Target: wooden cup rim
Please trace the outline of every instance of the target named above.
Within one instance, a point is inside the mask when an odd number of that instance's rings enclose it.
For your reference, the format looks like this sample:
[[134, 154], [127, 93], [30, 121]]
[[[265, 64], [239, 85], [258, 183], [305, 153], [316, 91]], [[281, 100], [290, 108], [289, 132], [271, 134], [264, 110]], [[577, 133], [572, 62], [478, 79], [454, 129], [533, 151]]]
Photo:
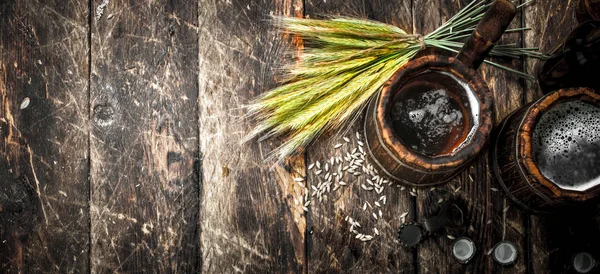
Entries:
[[600, 95], [588, 88], [568, 88], [555, 91], [539, 99], [538, 101], [531, 105], [525, 114], [518, 129], [517, 138], [517, 146], [516, 146], [519, 164], [528, 181], [536, 181], [545, 187], [556, 197], [573, 199], [579, 201], [584, 201], [592, 198], [600, 194], [600, 184], [583, 191], [566, 189], [560, 187], [554, 184], [542, 174], [540, 170], [535, 163], [532, 146], [533, 135], [535, 127], [541, 117], [542, 111], [550, 109], [554, 104], [571, 100], [580, 100], [600, 106]]
[[[411, 167], [427, 171], [451, 170], [461, 166], [476, 156], [485, 145], [490, 134], [492, 126], [492, 95], [485, 82], [474, 69], [468, 67], [454, 58], [433, 55], [429, 55], [411, 61], [397, 71], [384, 86], [379, 96], [376, 111], [376, 118], [377, 126], [381, 131], [383, 143], [396, 158]], [[453, 154], [431, 157], [419, 154], [404, 146], [401, 141], [397, 138], [391, 125], [391, 119], [388, 114], [391, 107], [391, 101], [397, 90], [398, 85], [402, 85], [413, 76], [428, 70], [444, 71], [450, 73], [461, 80], [470, 85], [480, 104], [479, 125], [477, 130], [469, 143], [463, 148]]]

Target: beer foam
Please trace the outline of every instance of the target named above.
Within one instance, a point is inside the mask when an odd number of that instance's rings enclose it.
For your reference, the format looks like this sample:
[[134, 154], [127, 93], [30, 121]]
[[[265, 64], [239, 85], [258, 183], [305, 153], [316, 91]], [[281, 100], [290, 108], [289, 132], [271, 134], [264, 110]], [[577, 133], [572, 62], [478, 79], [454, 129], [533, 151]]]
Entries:
[[420, 123], [430, 125], [431, 127], [426, 137], [431, 138], [438, 138], [443, 135], [447, 134], [456, 126], [463, 123], [463, 115], [459, 110], [455, 109], [450, 106], [450, 99], [446, 91], [442, 89], [436, 89], [438, 90], [425, 91], [421, 96], [423, 107], [419, 109], [409, 111], [409, 117], [412, 122], [416, 124]]
[[451, 73], [434, 71], [426, 71], [416, 76], [401, 87], [399, 95], [395, 96], [390, 112], [391, 119], [396, 133], [406, 146], [417, 152], [430, 156], [438, 156], [456, 152], [469, 143], [478, 128], [479, 122], [479, 101], [469, 85]]
[[579, 101], [568, 101], [553, 106], [538, 119], [534, 130], [532, 147], [536, 164], [545, 177], [564, 189], [583, 191], [600, 183], [600, 108], [591, 104]]

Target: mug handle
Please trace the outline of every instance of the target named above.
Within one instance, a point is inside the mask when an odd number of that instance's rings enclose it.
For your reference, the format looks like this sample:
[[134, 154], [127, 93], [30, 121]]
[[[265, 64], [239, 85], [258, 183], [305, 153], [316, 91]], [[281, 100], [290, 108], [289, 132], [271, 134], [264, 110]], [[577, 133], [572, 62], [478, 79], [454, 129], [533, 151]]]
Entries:
[[507, 0], [496, 0], [486, 12], [474, 31], [457, 56], [456, 59], [468, 66], [477, 70], [484, 60], [505, 31], [516, 14], [516, 8], [514, 4]]

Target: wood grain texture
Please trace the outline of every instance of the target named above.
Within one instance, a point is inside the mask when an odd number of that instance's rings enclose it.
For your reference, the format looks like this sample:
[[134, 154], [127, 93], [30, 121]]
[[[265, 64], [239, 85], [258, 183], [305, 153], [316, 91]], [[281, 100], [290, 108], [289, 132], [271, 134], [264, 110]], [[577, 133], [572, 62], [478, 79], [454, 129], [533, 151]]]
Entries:
[[[87, 273], [89, 269], [89, 218], [88, 203], [89, 199], [88, 162], [88, 116], [87, 112], [88, 96], [88, 4], [83, 2], [45, 1], [3, 1], [0, 5], [0, 95], [2, 99], [0, 112], [0, 273]], [[27, 97], [30, 104], [23, 104]]]
[[[402, 191], [394, 185], [385, 187], [382, 193], [378, 194], [373, 190], [368, 192], [362, 188], [362, 184], [368, 185], [364, 174], [359, 177], [345, 173], [341, 180], [348, 184], [330, 193], [327, 199], [320, 202], [314, 196], [310, 210], [309, 226], [310, 232], [307, 241], [309, 245], [309, 273], [414, 273], [414, 251], [404, 250], [397, 241], [397, 232], [402, 222], [400, 215], [407, 212], [407, 221], [413, 220], [414, 215], [413, 200], [406, 190]], [[308, 0], [305, 13], [312, 18], [317, 18], [321, 15], [335, 15], [354, 16], [376, 20], [396, 25], [406, 30], [411, 31], [410, 1], [332, 1]], [[321, 137], [308, 151], [308, 163], [319, 161], [324, 165], [333, 156], [344, 156], [358, 147], [356, 140], [356, 132], [363, 134], [363, 117], [351, 125], [346, 134]], [[350, 231], [350, 224], [344, 220], [347, 216], [360, 223], [359, 233], [374, 235], [374, 240], [363, 242], [355, 238], [356, 234]], [[322, 181], [325, 171], [319, 176], [315, 175], [316, 167], [308, 173], [308, 182], [316, 187]], [[338, 143], [346, 144], [337, 150], [333, 148]], [[343, 136], [351, 139], [352, 143], [345, 143]], [[335, 173], [339, 165], [336, 164], [330, 172]], [[382, 196], [386, 196], [386, 204], [379, 200]], [[364, 212], [363, 208], [366, 202], [370, 204]], [[380, 235], [375, 235], [375, 227]], [[374, 203], [380, 203], [381, 208]], [[377, 214], [377, 220], [373, 215]]]
[[[568, 273], [573, 254], [584, 251], [600, 257], [600, 220], [594, 207], [580, 216], [529, 216], [504, 196], [488, 168], [488, 154], [484, 151], [466, 170], [445, 186], [417, 191], [419, 200], [394, 185], [379, 194], [362, 188], [367, 178], [344, 175], [347, 185], [328, 195], [327, 201], [313, 200], [305, 213], [301, 199], [323, 180], [306, 167], [318, 160], [323, 164], [335, 155], [343, 156], [357, 147], [355, 132], [362, 132], [362, 117], [343, 134], [324, 136], [305, 152], [280, 165], [262, 161], [282, 141], [275, 139], [260, 143], [238, 143], [255, 122], [244, 116], [243, 104], [277, 84], [279, 66], [294, 59], [303, 41], [278, 33], [268, 20], [269, 14], [316, 18], [326, 15], [348, 15], [376, 20], [402, 27], [406, 31], [424, 34], [436, 28], [470, 1], [440, 0], [220, 0], [146, 1], [104, 0], [80, 1], [33, 0], [0, 2], [0, 246], [0, 273], [260, 273]], [[504, 36], [502, 43], [515, 43], [550, 51], [575, 28], [575, 1], [552, 0], [531, 2], [510, 26], [533, 28], [529, 31]], [[438, 212], [440, 199], [452, 199], [465, 206], [465, 225], [435, 234], [414, 251], [403, 250], [395, 237], [405, 211], [410, 222]], [[494, 93], [496, 124], [517, 108], [542, 96], [535, 82], [524, 81], [484, 64], [479, 71]], [[500, 240], [514, 241], [520, 251], [517, 266], [501, 267], [485, 254]], [[452, 240], [446, 235], [471, 237], [479, 250], [470, 264], [461, 266], [451, 255]], [[541, 63], [533, 60], [495, 61], [534, 74]], [[376, 236], [372, 241], [360, 242], [349, 229], [346, 215], [361, 223], [357, 231]], [[336, 150], [333, 145], [344, 142], [342, 135], [353, 141]], [[299, 177], [306, 178], [307, 190], [293, 180]], [[21, 110], [25, 97], [31, 102]], [[382, 204], [380, 216], [375, 200]], [[385, 194], [386, 204], [379, 200]]]
[[[91, 160], [91, 272], [96, 273], [191, 273], [200, 271], [199, 223], [198, 132], [197, 100], [198, 88], [198, 51], [197, 1], [123, 1], [113, 0], [106, 6], [101, 17], [96, 12], [92, 25], [91, 103], [90, 108], [92, 131], [90, 140]], [[93, 1], [93, 8], [97, 10], [102, 1]]]
[[[488, 188], [485, 192], [490, 194], [490, 204], [485, 208], [490, 214], [488, 221], [492, 220], [491, 224], [486, 224], [491, 230], [486, 238], [487, 242], [482, 247], [482, 253], [486, 253], [501, 241], [510, 241], [516, 245], [518, 252], [517, 262], [512, 266], [504, 267], [494, 262], [491, 255], [486, 256], [487, 264], [497, 273], [525, 273], [529, 271], [528, 262], [530, 252], [528, 248], [527, 214], [520, 210], [508, 197], [504, 196], [501, 186], [497, 183], [493, 177], [488, 157], [484, 154], [487, 161], [479, 162], [479, 172], [472, 174], [475, 181], [486, 181]], [[525, 103], [524, 97], [526, 85], [526, 81], [512, 74], [484, 64], [481, 70], [483, 75], [494, 95], [496, 126], [506, 117]], [[514, 32], [506, 33], [498, 44], [509, 44], [524, 45], [522, 32]], [[519, 70], [523, 70], [523, 61], [518, 59], [491, 58], [492, 60], [506, 66]], [[519, 10], [509, 28], [521, 28], [523, 23], [523, 10]]]
[[303, 9], [302, 1], [232, 1], [200, 0], [199, 17], [200, 35], [199, 39], [200, 127], [202, 162], [202, 201], [201, 212], [202, 228], [203, 272], [212, 273], [300, 273], [306, 271], [304, 240], [306, 224], [302, 206], [294, 204], [294, 198], [303, 194], [304, 190], [293, 182], [293, 178], [303, 177], [305, 173], [304, 159], [301, 155], [282, 165], [264, 161], [268, 153], [279, 145], [280, 141], [272, 139], [261, 143], [253, 141], [240, 145], [241, 140], [255, 123], [246, 117], [243, 106], [257, 95], [275, 86], [274, 78], [276, 70], [285, 59], [285, 51], [292, 46], [290, 39], [277, 33], [269, 20], [269, 15], [302, 16]]
[[[575, 17], [576, 7], [579, 1], [572, 0], [572, 1], [549, 0], [542, 2], [537, 2], [529, 4], [525, 10], [524, 19], [524, 26], [532, 29], [525, 32], [525, 47], [539, 47], [542, 52], [549, 54], [553, 52], [555, 48], [562, 44], [569, 34], [578, 24]], [[536, 100], [542, 96], [542, 94], [537, 82], [527, 82], [526, 102], [530, 102]], [[532, 59], [525, 62], [525, 68], [528, 73], [536, 75], [541, 68], [543, 61]]]
[[[402, 223], [401, 215], [407, 212], [406, 221], [412, 221], [414, 214], [413, 199], [409, 194], [409, 189], [402, 191], [394, 185], [385, 187], [383, 192], [377, 194], [375, 190], [367, 191], [361, 185], [369, 186], [366, 178], [372, 178], [359, 169], [362, 174], [358, 176], [345, 172], [341, 180], [348, 184], [326, 194], [327, 198], [321, 201], [315, 195], [312, 199], [309, 227], [309, 273], [414, 273], [413, 251], [403, 249], [397, 239], [397, 231]], [[358, 148], [354, 132], [362, 132], [358, 125], [353, 127], [346, 136], [352, 138], [352, 142], [338, 149], [332, 149], [336, 144], [345, 142], [342, 138], [335, 136], [328, 140], [324, 137], [309, 150], [309, 160], [311, 164], [319, 160], [322, 166], [333, 157], [345, 157], [346, 153]], [[366, 234], [374, 237], [371, 241], [363, 242], [356, 238], [356, 234], [350, 231], [350, 223], [346, 221], [346, 217], [351, 218], [359, 223], [360, 227], [355, 228], [358, 233]], [[308, 173], [308, 182], [315, 187], [324, 181], [323, 175], [329, 172], [323, 171], [320, 177], [315, 174], [316, 167]], [[330, 168], [330, 173], [336, 173], [339, 163]], [[334, 180], [333, 189], [338, 181]], [[385, 203], [380, 199], [385, 196]], [[341, 165], [348, 166], [347, 161]], [[375, 234], [376, 228], [380, 235]], [[311, 190], [311, 196], [315, 190]]]

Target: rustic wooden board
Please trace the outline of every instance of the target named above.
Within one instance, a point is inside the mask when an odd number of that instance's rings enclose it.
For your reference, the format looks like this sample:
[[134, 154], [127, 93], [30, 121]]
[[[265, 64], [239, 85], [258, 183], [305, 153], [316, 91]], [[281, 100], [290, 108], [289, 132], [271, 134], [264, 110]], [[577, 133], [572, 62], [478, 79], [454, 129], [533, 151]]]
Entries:
[[270, 151], [280, 145], [279, 141], [273, 139], [260, 143], [253, 141], [243, 144], [239, 144], [255, 123], [245, 117], [244, 105], [257, 95], [274, 86], [274, 73], [284, 59], [283, 55], [291, 45], [289, 39], [278, 34], [268, 20], [270, 15], [301, 16], [303, 11], [302, 1], [225, 1], [201, 0], [199, 7], [199, 70], [200, 88], [199, 103], [202, 162], [202, 201], [201, 212], [202, 228], [203, 272], [212, 273], [254, 272], [277, 273], [299, 273], [307, 271], [304, 242], [306, 223], [302, 207], [294, 203], [294, 198], [303, 194], [303, 189], [293, 182], [293, 178], [305, 176], [304, 159], [302, 155], [284, 164], [276, 164], [264, 161]]
[[[489, 160], [484, 152], [487, 161], [479, 162], [480, 171], [486, 170], [486, 175], [482, 172], [474, 173], [474, 181], [486, 181], [489, 187], [486, 192], [491, 198], [491, 204], [486, 206], [486, 210], [492, 213], [488, 219], [493, 223], [489, 224], [482, 224], [491, 228], [490, 236], [483, 236], [486, 242], [482, 247], [482, 253], [486, 258], [486, 264], [494, 269], [494, 273], [525, 273], [529, 271], [528, 261], [530, 252], [528, 248], [527, 214], [524, 212], [507, 197], [505, 197], [501, 187], [493, 177], [492, 171], [489, 167]], [[499, 124], [508, 115], [523, 105], [525, 101], [524, 97], [526, 85], [526, 81], [513, 74], [500, 70], [489, 65], [482, 65], [482, 74], [494, 96], [495, 125]], [[516, 245], [518, 253], [517, 261], [514, 266], [504, 267], [494, 262], [491, 255], [486, 255], [499, 241], [510, 241]], [[523, 32], [506, 33], [498, 44], [506, 44], [515, 43], [523, 46]], [[492, 58], [495, 62], [522, 71], [524, 65], [522, 60], [508, 60], [500, 58]], [[524, 12], [519, 9], [509, 28], [522, 28]], [[472, 272], [476, 273], [481, 269], [488, 268], [477, 268]]]
[[[466, 223], [461, 228], [444, 230], [431, 239], [426, 240], [419, 248], [419, 271], [426, 273], [455, 273], [459, 272], [476, 273], [506, 272], [515, 273], [521, 273], [526, 271], [526, 261], [522, 257], [515, 266], [506, 269], [498, 266], [487, 253], [496, 243], [502, 240], [509, 240], [515, 243], [519, 248], [520, 252], [526, 252], [526, 236], [523, 222], [524, 218], [519, 211], [511, 210], [504, 212], [508, 205], [501, 193], [493, 190], [501, 188], [495, 186], [487, 167], [488, 158], [485, 148], [481, 154], [454, 180], [447, 185], [437, 187], [434, 191], [429, 190], [419, 191], [418, 202], [419, 219], [435, 214], [439, 211], [439, 201], [451, 199], [466, 207], [465, 218]], [[497, 123], [504, 117], [521, 105], [523, 89], [519, 79], [495, 68], [484, 64], [479, 71], [487, 83], [494, 96], [494, 116]], [[435, 29], [471, 1], [441, 1], [423, 0], [413, 2], [413, 15], [420, 11], [425, 11], [423, 15], [415, 18], [415, 28], [418, 33], [427, 33]], [[468, 265], [460, 265], [453, 257], [451, 252], [453, 238], [470, 237], [475, 243], [478, 250], [476, 255]], [[510, 43], [520, 41], [519, 33], [504, 36], [500, 43]], [[509, 61], [494, 59], [502, 64], [519, 69], [521, 65], [519, 61]], [[517, 15], [510, 27], [517, 28], [521, 26], [520, 15]]]
[[[311, 208], [309, 227], [311, 232], [308, 239], [309, 245], [309, 273], [337, 272], [366, 273], [411, 273], [415, 272], [414, 252], [402, 249], [397, 240], [397, 231], [402, 223], [400, 216], [407, 211], [407, 222], [414, 219], [414, 200], [406, 190], [402, 191], [394, 185], [385, 187], [382, 193], [378, 194], [374, 190], [368, 191], [364, 190], [361, 185], [368, 185], [365, 174], [360, 170], [364, 174], [358, 177], [345, 172], [341, 180], [348, 184], [328, 194], [328, 199], [321, 202], [313, 196]], [[317, 18], [321, 15], [349, 15], [376, 20], [396, 25], [408, 31], [412, 30], [410, 1], [397, 1], [393, 2], [383, 1], [323, 1], [307, 1], [306, 14], [312, 18]], [[308, 174], [308, 182], [316, 187], [327, 172], [323, 169], [325, 162], [329, 162], [332, 156], [344, 157], [358, 147], [356, 132], [360, 134], [364, 142], [362, 117], [344, 134], [331, 136], [323, 136], [308, 151], [308, 163], [320, 162], [323, 173], [317, 176], [315, 166]], [[355, 238], [356, 234], [350, 231], [350, 223], [345, 220], [347, 216], [360, 223], [361, 227], [355, 228], [359, 233], [373, 235], [374, 240], [363, 242]], [[335, 173], [340, 165], [336, 163], [328, 172]], [[344, 144], [340, 149], [333, 149], [337, 143]], [[350, 138], [351, 143], [346, 143], [342, 137]], [[366, 202], [370, 204], [364, 212], [363, 208]], [[378, 229], [379, 236], [375, 234], [374, 227]], [[386, 196], [386, 203], [379, 199]], [[344, 162], [342, 166], [347, 166], [349, 162]], [[381, 209], [374, 203], [380, 203]], [[372, 214], [378, 215], [376, 220]], [[311, 195], [315, 192], [311, 188]]]
[[[88, 125], [87, 105], [88, 101], [88, 2], [38, 1], [3, 1], [0, 5], [0, 95], [2, 99], [0, 111], [0, 268], [2, 273], [89, 273], [89, 236]], [[29, 97], [30, 103], [24, 108], [23, 101]]]
[[[525, 10], [524, 19], [524, 26], [532, 29], [525, 32], [525, 47], [539, 47], [542, 52], [550, 53], [565, 40], [570, 33], [578, 25], [575, 15], [575, 9], [579, 1], [571, 1], [549, 0], [547, 1], [530, 3]], [[537, 82], [528, 82], [528, 87], [526, 91], [526, 101], [531, 102], [540, 98], [542, 94]], [[525, 68], [528, 73], [537, 75], [544, 61], [537, 60], [527, 60]]]
[[[561, 273], [572, 271], [571, 266], [572, 257], [578, 252], [589, 252], [593, 254], [600, 254], [599, 247], [595, 243], [600, 242], [600, 226], [594, 222], [594, 218], [588, 215], [583, 215], [573, 218], [566, 216], [532, 216], [528, 217], [530, 223], [529, 232], [530, 258], [531, 273], [547, 273], [552, 272]], [[542, 3], [534, 3], [529, 6], [525, 15], [524, 25], [533, 29], [525, 33], [525, 46], [530, 47], [540, 47], [542, 51], [549, 53], [563, 42], [578, 23], [575, 17], [575, 8], [579, 1], [560, 1], [553, 0]], [[526, 95], [527, 103], [536, 100], [543, 95], [536, 82], [529, 83]], [[526, 63], [526, 71], [537, 74], [543, 62], [533, 60]], [[550, 5], [553, 9], [547, 9]]]
[[91, 272], [96, 273], [120, 272], [151, 273], [197, 273], [201, 266], [199, 240], [199, 180], [197, 95], [198, 91], [198, 50], [197, 1], [162, 2], [158, 1], [142, 2], [113, 0], [105, 7], [102, 17], [97, 14], [102, 1], [93, 1], [94, 17], [92, 21], [91, 50], [91, 94], [90, 111], [92, 128], [90, 139], [91, 161]]
[[[355, 132], [362, 133], [362, 118], [341, 135], [324, 136], [305, 152], [281, 164], [262, 161], [282, 140], [239, 144], [253, 124], [242, 108], [250, 99], [276, 85], [278, 66], [293, 59], [303, 41], [276, 33], [268, 18], [269, 14], [318, 18], [327, 15], [350, 15], [390, 23], [422, 35], [436, 28], [470, 1], [414, 0], [410, 1], [362, 0], [244, 0], [127, 1], [122, 0], [70, 2], [34, 1], [4, 1], [0, 6], [0, 232], [0, 273], [149, 273], [313, 272], [398, 273], [562, 273], [570, 271], [570, 261], [576, 252], [600, 253], [599, 217], [530, 216], [504, 197], [487, 166], [489, 159], [485, 151], [449, 185], [417, 191], [418, 199], [392, 185], [379, 194], [362, 189], [367, 177], [343, 175], [347, 186], [329, 194], [326, 202], [313, 199], [306, 213], [300, 200], [324, 179], [307, 166], [318, 160], [322, 166], [334, 155], [344, 156], [358, 147]], [[529, 4], [524, 15], [517, 15], [512, 27], [527, 26], [534, 30], [505, 36], [502, 41], [550, 50], [563, 40], [576, 25], [574, 8], [578, 1], [551, 0]], [[440, 232], [413, 251], [402, 250], [395, 236], [403, 213], [408, 212], [406, 220], [419, 220], [438, 211], [439, 199], [452, 199], [467, 207], [464, 227]], [[537, 85], [485, 65], [480, 70], [494, 94], [496, 124], [520, 106], [542, 96]], [[502, 239], [516, 243], [520, 252], [517, 265], [505, 268], [495, 263], [485, 252]], [[451, 257], [451, 240], [446, 235], [471, 237], [479, 250], [471, 263], [463, 267]], [[359, 232], [372, 235], [376, 226], [380, 235], [364, 243], [354, 237], [346, 216], [360, 222]], [[540, 61], [496, 60], [504, 64], [536, 74]], [[293, 179], [305, 177], [307, 190]], [[28, 96], [30, 104], [21, 110], [21, 102]], [[375, 200], [382, 204], [380, 216]], [[341, 137], [353, 139], [348, 145]], [[385, 194], [386, 204], [379, 200]]]
[[[405, 220], [410, 221], [414, 220], [414, 198], [408, 194], [409, 190], [401, 191], [396, 185], [386, 186], [381, 194], [373, 190], [367, 191], [361, 185], [370, 186], [366, 180], [373, 177], [368, 175], [361, 169], [357, 169], [362, 175], [356, 176], [344, 171], [341, 180], [335, 180], [332, 189], [341, 181], [348, 184], [326, 194], [327, 198], [320, 202], [317, 195], [311, 198], [309, 229], [309, 273], [329, 272], [376, 273], [390, 272], [395, 273], [414, 273], [414, 251], [406, 250], [402, 248], [397, 240], [397, 231], [402, 223], [401, 215], [407, 213]], [[356, 132], [363, 133], [357, 124], [344, 136], [351, 139], [351, 143], [347, 143], [339, 136], [324, 137], [309, 150], [309, 164], [320, 162], [322, 173], [317, 175], [319, 169], [315, 167], [308, 172], [309, 183], [316, 187], [322, 182], [326, 181], [323, 176], [328, 173], [336, 173], [339, 166], [349, 166], [348, 161], [331, 165], [331, 157], [345, 157], [346, 153], [350, 153], [359, 147], [356, 137]], [[371, 241], [363, 242], [356, 237], [358, 233], [374, 236]], [[360, 224], [354, 233], [350, 230], [350, 218]], [[344, 144], [341, 148], [337, 149], [332, 148], [337, 144]], [[327, 162], [330, 171], [325, 171], [324, 166]], [[381, 197], [386, 197], [385, 204]], [[311, 187], [311, 195], [315, 192]], [[362, 210], [367, 202], [366, 210]], [[379, 235], [374, 232], [377, 228]]]

